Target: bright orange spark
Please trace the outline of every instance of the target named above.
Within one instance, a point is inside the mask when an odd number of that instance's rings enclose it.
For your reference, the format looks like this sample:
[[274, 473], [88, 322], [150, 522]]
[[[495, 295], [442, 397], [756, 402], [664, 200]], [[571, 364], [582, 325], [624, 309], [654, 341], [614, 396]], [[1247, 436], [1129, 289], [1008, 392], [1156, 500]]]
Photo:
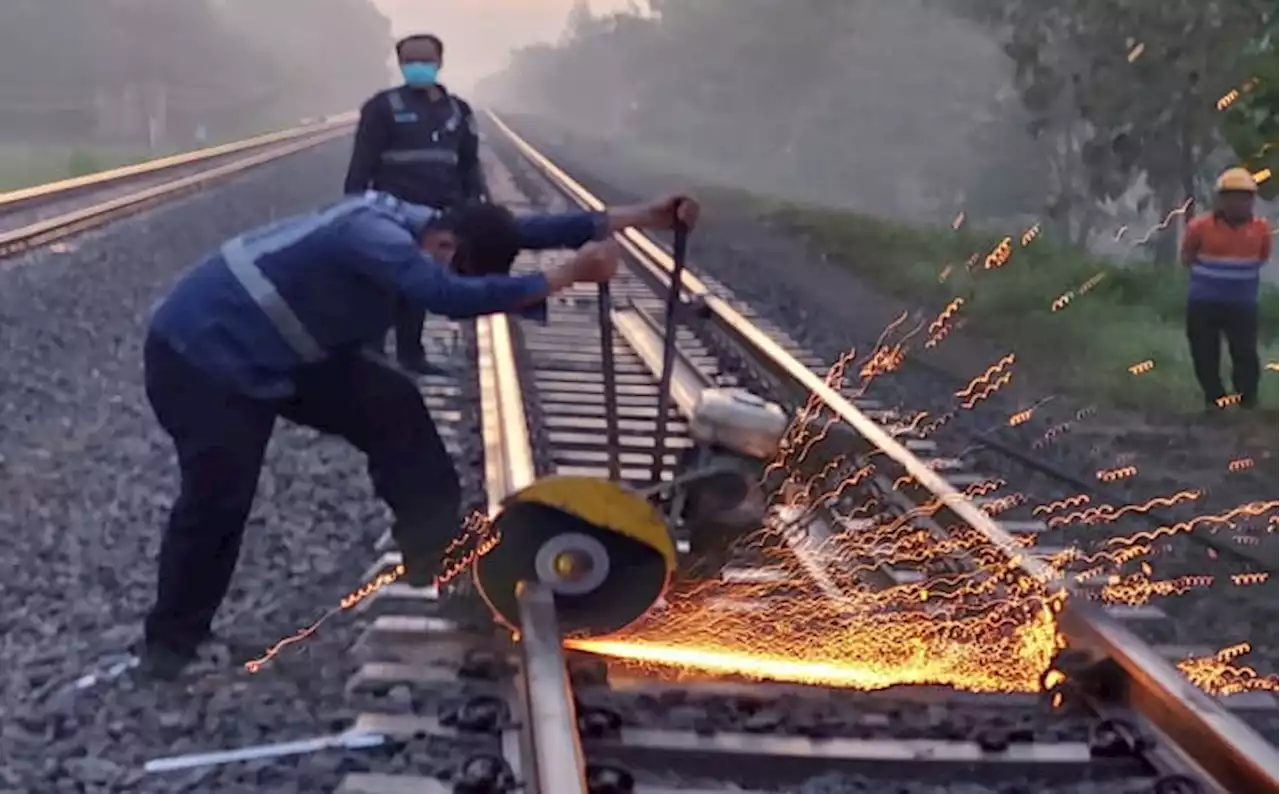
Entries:
[[1080, 523], [1094, 524], [1115, 521], [1127, 514], [1142, 514], [1158, 507], [1171, 507], [1181, 503], [1198, 499], [1203, 493], [1195, 490], [1184, 490], [1167, 497], [1154, 497], [1141, 504], [1124, 505], [1119, 508], [1105, 504], [1050, 518], [1047, 523], [1050, 527]]
[[1178, 207], [1168, 213], [1162, 222], [1152, 228], [1138, 241], [1133, 244], [1135, 247], [1147, 243], [1156, 233], [1165, 229], [1172, 223], [1173, 219], [1181, 215], [1185, 215], [1190, 208], [1194, 203], [1194, 199], [1189, 197]]
[[1138, 375], [1154, 370], [1155, 366], [1155, 362], [1149, 359], [1137, 363], [1129, 367], [1128, 370], [1131, 374]]
[[1145, 43], [1139, 42], [1127, 53], [1127, 59], [1129, 63], [1133, 63], [1141, 56], [1145, 49]]
[[1267, 168], [1262, 169], [1253, 173], [1253, 178], [1258, 185], [1270, 179], [1273, 175], [1271, 169]]
[[1217, 696], [1236, 694], [1252, 691], [1262, 691], [1275, 693], [1280, 690], [1280, 680], [1275, 676], [1259, 676], [1255, 670], [1236, 664], [1234, 660], [1250, 651], [1251, 647], [1246, 642], [1223, 649], [1213, 656], [1183, 660], [1176, 665], [1193, 684], [1210, 694]]
[[1248, 92], [1258, 84], [1257, 78], [1253, 77], [1248, 80], [1238, 88], [1234, 88], [1229, 91], [1218, 99], [1216, 103], [1216, 109], [1223, 112], [1236, 102], [1243, 94]]
[[[449, 582], [460, 572], [468, 568], [475, 559], [486, 554], [499, 543], [500, 534], [492, 531], [492, 527], [486, 515], [476, 512], [466, 519], [458, 536], [449, 543], [445, 552], [444, 571], [435, 578], [434, 586], [438, 588]], [[244, 669], [251, 674], [259, 672], [263, 666], [287, 647], [306, 639], [315, 633], [324, 623], [335, 615], [353, 608], [378, 591], [400, 579], [405, 572], [404, 565], [398, 565], [393, 569], [380, 573], [371, 580], [342, 598], [337, 606], [329, 610], [313, 623], [282, 639], [266, 650], [262, 656], [244, 663]], [[449, 555], [463, 546], [468, 538], [474, 538], [479, 535], [475, 548], [465, 553], [461, 560], [453, 563], [449, 562]]]
[[1016, 356], [1011, 353], [1004, 356], [994, 364], [990, 366], [981, 374], [974, 378], [962, 389], [954, 394], [958, 398], [965, 398], [971, 396], [979, 386], [988, 382], [997, 373], [1016, 362]]
[[1073, 496], [1051, 502], [1033, 507], [1032, 512], [1033, 515], [1046, 515], [1065, 508], [1081, 506], [1090, 502], [1090, 496], [1083, 494], [1079, 494]]
[[1004, 386], [1011, 382], [1012, 374], [1007, 372], [1000, 375], [995, 381], [983, 386], [981, 391], [976, 393], [969, 397], [962, 403], [962, 407], [967, 410], [975, 407], [976, 405], [989, 397]]
[[1034, 413], [1034, 409], [1028, 409], [1012, 414], [1008, 419], [1008, 425], [1012, 427], [1025, 423], [1031, 419]]
[[1076, 289], [1069, 290], [1056, 298], [1051, 304], [1051, 311], [1056, 312], [1065, 308], [1072, 300], [1085, 294], [1099, 283], [1105, 278], [1106, 273], [1097, 273]]
[[1230, 577], [1234, 585], [1241, 586], [1245, 586], [1265, 583], [1269, 578], [1269, 574], [1265, 572], [1254, 572], [1250, 573], [1235, 574]]
[[1041, 229], [1039, 222], [1036, 222], [1021, 235], [1020, 241], [1022, 247], [1026, 247], [1038, 237]]
[[1246, 470], [1254, 467], [1255, 463], [1253, 459], [1248, 457], [1236, 459], [1229, 462], [1227, 467], [1229, 472], [1236, 472]]
[[1265, 365], [1266, 369], [1270, 371], [1280, 372], [1280, 363], [1276, 362], [1270, 362]]
[[1204, 588], [1212, 585], [1213, 577], [1207, 576], [1187, 576], [1161, 581], [1151, 581], [1145, 572], [1126, 577], [1114, 577], [1102, 589], [1100, 593], [1102, 600], [1108, 603], [1135, 606], [1146, 604], [1156, 597], [1164, 597], [1183, 594], [1193, 589]]
[[1227, 408], [1239, 404], [1241, 401], [1241, 395], [1237, 394], [1231, 394], [1215, 399], [1215, 405], [1220, 408]]
[[1005, 265], [1009, 260], [1013, 251], [1011, 237], [1005, 237], [999, 242], [987, 256], [984, 262], [984, 269], [988, 270], [997, 269]]
[[1097, 479], [1104, 482], [1111, 482], [1137, 475], [1138, 470], [1136, 466], [1124, 466], [1107, 470], [1099, 470], [1096, 474]]
[[925, 343], [926, 348], [934, 347], [944, 338], [950, 329], [950, 321], [963, 305], [965, 300], [957, 297], [950, 302], [928, 326], [929, 337]]
[[1130, 545], [1140, 541], [1145, 542], [1153, 541], [1160, 537], [1189, 532], [1202, 525], [1215, 525], [1228, 524], [1239, 518], [1257, 517], [1280, 508], [1280, 501], [1258, 501], [1244, 504], [1218, 514], [1209, 514], [1198, 516], [1189, 520], [1151, 530], [1138, 532], [1130, 536], [1110, 538], [1106, 541], [1106, 545]]

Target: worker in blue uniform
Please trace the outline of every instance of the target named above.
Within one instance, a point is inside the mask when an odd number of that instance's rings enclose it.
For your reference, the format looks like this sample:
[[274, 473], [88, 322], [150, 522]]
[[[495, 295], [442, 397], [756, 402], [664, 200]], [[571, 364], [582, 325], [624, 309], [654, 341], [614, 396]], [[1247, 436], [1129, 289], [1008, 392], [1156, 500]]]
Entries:
[[[403, 555], [406, 582], [416, 587], [432, 583], [444, 550], [460, 528], [460, 482], [415, 384], [364, 349], [392, 324], [397, 300], [420, 309], [458, 319], [520, 310], [578, 282], [605, 282], [617, 271], [618, 248], [609, 235], [627, 227], [660, 229], [696, 219], [697, 204], [679, 195], [603, 212], [518, 217], [499, 205], [475, 205], [443, 213], [371, 191], [308, 215], [287, 219], [233, 238], [184, 276], [156, 308], [144, 347], [146, 393], [158, 420], [175, 443], [182, 484], [161, 543], [156, 603], [145, 621], [144, 670], [162, 678], [177, 676], [194, 657], [231, 582], [268, 439], [278, 416], [347, 439], [365, 454], [375, 491], [394, 511], [392, 536]], [[574, 257], [550, 271], [526, 275], [508, 275], [518, 249], [577, 248]]]
[[[395, 47], [405, 84], [376, 94], [362, 106], [345, 185], [346, 194], [358, 195], [369, 188], [389, 193], [405, 201], [438, 209], [449, 209], [465, 203], [482, 203], [489, 200], [478, 158], [478, 143], [473, 112], [467, 102], [452, 94], [437, 81], [445, 50], [441, 39], [426, 33], [403, 38]], [[421, 340], [425, 313], [407, 302], [398, 308], [395, 329], [397, 359], [402, 367], [419, 374], [441, 374], [441, 370], [427, 361]], [[386, 338], [377, 340], [375, 348], [382, 351]]]

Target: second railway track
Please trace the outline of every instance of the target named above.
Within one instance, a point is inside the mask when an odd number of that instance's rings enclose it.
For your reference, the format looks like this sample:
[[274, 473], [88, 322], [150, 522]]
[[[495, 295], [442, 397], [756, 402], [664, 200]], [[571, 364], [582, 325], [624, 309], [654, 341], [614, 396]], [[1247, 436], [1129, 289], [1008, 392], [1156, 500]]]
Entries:
[[[1045, 527], [1034, 522], [996, 522], [983, 507], [983, 475], [916, 436], [889, 407], [844, 396], [827, 366], [779, 331], [726, 303], [723, 288], [688, 276], [684, 292], [694, 299], [681, 318], [666, 477], [689, 441], [685, 422], [692, 394], [709, 385], [743, 385], [797, 409], [822, 407], [840, 420], [820, 444], [791, 443], [814, 451], [800, 478], [779, 475], [773, 524], [788, 526], [752, 546], [722, 552], [713, 576], [695, 564], [688, 537], [680, 538], [682, 580], [639, 626], [609, 640], [561, 643], [554, 603], [536, 587], [523, 600], [519, 643], [467, 608], [466, 582], [439, 593], [385, 585], [360, 602], [368, 627], [357, 651], [364, 663], [348, 688], [360, 712], [347, 736], [395, 744], [447, 741], [468, 748], [469, 759], [444, 776], [350, 773], [339, 788], [347, 794], [538, 792], [897, 791], [1275, 792], [1276, 752], [1232, 711], [1276, 710], [1271, 696], [1214, 699], [1192, 686], [1173, 664], [1184, 649], [1148, 646], [1125, 626], [1152, 617], [1140, 609], [1104, 608], [1049, 564], [1059, 550], [1036, 545]], [[647, 484], [653, 457], [662, 341], [661, 310], [671, 262], [664, 250], [639, 234], [623, 235], [633, 268], [612, 285], [613, 354], [618, 436], [609, 441], [597, 293], [580, 288], [553, 300], [547, 327], [519, 324], [500, 316], [479, 320], [475, 335], [485, 455], [485, 484], [490, 507], [539, 476], [560, 473]], [[487, 165], [496, 199], [518, 204], [518, 180], [543, 179], [572, 204], [595, 209], [598, 201], [497, 121]], [[823, 635], [880, 627], [879, 663], [850, 645], [823, 647]], [[894, 544], [927, 538], [937, 546], [924, 558], [903, 554]], [[1018, 637], [1021, 632], [1066, 640], [1066, 654]], [[997, 656], [1016, 649], [1048, 655], [1016, 661]], [[920, 630], [919, 647], [884, 648], [886, 640], [910, 646], [912, 625]], [[395, 554], [384, 554], [369, 578], [397, 564]], [[546, 255], [521, 257], [518, 268], [540, 267]], [[979, 629], [986, 614], [1000, 624]], [[966, 586], [980, 595], [956, 599]]]
[[355, 118], [351, 113], [240, 141], [29, 188], [0, 193], [0, 260], [49, 244], [180, 197], [256, 167], [348, 134]]

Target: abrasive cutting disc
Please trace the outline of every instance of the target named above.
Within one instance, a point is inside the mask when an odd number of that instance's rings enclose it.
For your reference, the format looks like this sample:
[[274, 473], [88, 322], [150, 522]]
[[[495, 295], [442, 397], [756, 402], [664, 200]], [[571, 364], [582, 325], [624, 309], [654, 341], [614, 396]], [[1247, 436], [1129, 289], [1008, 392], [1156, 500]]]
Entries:
[[647, 500], [620, 484], [594, 478], [554, 476], [540, 480], [509, 498], [493, 521], [500, 540], [495, 548], [475, 561], [473, 575], [477, 588], [498, 619], [517, 630], [520, 622], [515, 590], [520, 581], [543, 581], [554, 590], [560, 630], [566, 635], [595, 636], [616, 632], [642, 616], [661, 597], [675, 568], [676, 554], [671, 532], [661, 515]]

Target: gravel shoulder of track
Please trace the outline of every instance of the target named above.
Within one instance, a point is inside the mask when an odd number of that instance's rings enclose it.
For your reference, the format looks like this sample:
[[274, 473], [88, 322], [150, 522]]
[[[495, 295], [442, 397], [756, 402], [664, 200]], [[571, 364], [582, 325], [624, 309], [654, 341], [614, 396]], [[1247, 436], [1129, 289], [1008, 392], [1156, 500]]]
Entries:
[[[34, 792], [316, 791], [332, 786], [353, 762], [342, 753], [143, 777], [142, 764], [150, 758], [312, 736], [345, 727], [344, 685], [355, 664], [350, 655], [356, 623], [340, 617], [327, 624], [302, 648], [250, 678], [236, 669], [181, 685], [143, 685], [126, 678], [70, 694], [65, 687], [104, 654], [119, 652], [140, 636], [140, 621], [153, 596], [155, 551], [178, 481], [172, 445], [156, 423], [143, 393], [141, 348], [151, 308], [183, 270], [238, 232], [338, 199], [351, 140], [342, 138], [240, 175], [228, 183], [70, 240], [64, 254], [44, 249], [0, 264], [0, 394], [4, 432], [0, 434], [0, 533], [9, 540], [0, 561], [0, 665], [6, 672], [0, 694], [0, 790]], [[215, 632], [237, 641], [266, 644], [306, 626], [358, 585], [390, 516], [369, 487], [361, 454], [343, 442], [280, 422], [268, 451], [232, 590], [215, 623]]]
[[[1203, 490], [1201, 499], [1163, 511], [1162, 518], [1182, 522], [1201, 514], [1220, 513], [1247, 502], [1276, 499], [1276, 462], [1271, 449], [1250, 445], [1238, 426], [1176, 417], [1145, 416], [1086, 404], [1063, 393], [1037, 409], [1033, 421], [1010, 428], [1008, 418], [1050, 395], [1036, 379], [1037, 367], [1052, 367], [1051, 362], [1034, 362], [1024, 371], [1022, 361], [1012, 384], [972, 411], [964, 411], [934, 436], [944, 454], [967, 453], [983, 474], [1004, 479], [1009, 486], [994, 495], [1023, 494], [1024, 504], [1000, 518], [1029, 518], [1031, 507], [1074, 494], [1074, 489], [1002, 456], [976, 447], [968, 434], [987, 433], [1028, 452], [1050, 427], [1071, 420], [1072, 428], [1035, 453], [1087, 482], [1119, 461], [1132, 461], [1140, 475], [1111, 484], [1112, 505], [1137, 504], [1186, 489]], [[867, 354], [886, 325], [904, 311], [919, 312], [927, 323], [943, 307], [919, 306], [880, 293], [829, 257], [763, 222], [758, 214], [711, 191], [715, 200], [704, 208], [704, 221], [689, 246], [692, 266], [730, 288], [734, 296], [791, 333], [800, 342], [831, 361], [852, 346]], [[1199, 574], [1216, 577], [1213, 585], [1154, 602], [1176, 619], [1159, 627], [1161, 642], [1221, 648], [1247, 640], [1255, 651], [1243, 660], [1265, 675], [1276, 672], [1279, 592], [1274, 576], [1262, 584], [1235, 586], [1230, 575], [1261, 569], [1178, 534], [1155, 543], [1153, 580]], [[544, 120], [513, 116], [504, 118], [527, 140], [604, 201], [620, 203], [689, 187], [670, 175], [655, 173], [627, 158], [625, 141], [603, 141], [567, 131]], [[958, 329], [931, 353], [912, 352], [908, 358], [925, 358], [929, 368], [907, 366], [872, 383], [871, 396], [903, 409], [940, 415], [957, 408], [953, 393], [1009, 351], [992, 342]], [[1265, 531], [1266, 514], [1247, 531], [1234, 525], [1221, 525], [1215, 540], [1236, 544], [1275, 569], [1277, 533]], [[1112, 525], [1083, 525], [1045, 537], [1051, 545], [1085, 545], [1102, 536], [1128, 535], [1153, 528], [1144, 518], [1131, 516]], [[1227, 462], [1249, 455], [1258, 464], [1250, 471], [1228, 472]]]

